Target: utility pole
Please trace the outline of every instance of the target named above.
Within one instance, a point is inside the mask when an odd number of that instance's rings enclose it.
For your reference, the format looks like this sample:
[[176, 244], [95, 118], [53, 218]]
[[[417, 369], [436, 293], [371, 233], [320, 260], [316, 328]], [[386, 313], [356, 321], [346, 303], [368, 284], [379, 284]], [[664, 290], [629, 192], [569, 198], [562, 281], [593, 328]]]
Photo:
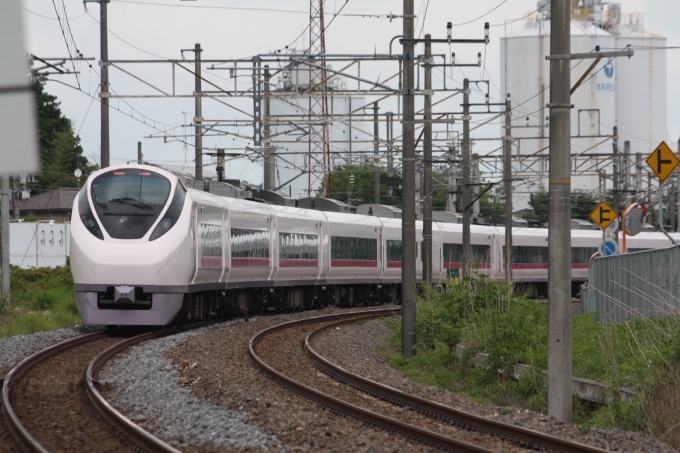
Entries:
[[623, 168], [625, 177], [624, 178], [624, 209], [631, 204], [632, 200], [632, 196], [630, 191], [632, 187], [631, 162], [632, 162], [631, 155], [631, 150], [630, 141], [626, 140], [624, 143]]
[[374, 204], [380, 204], [380, 168], [379, 145], [379, 122], [378, 111], [379, 109], [377, 101], [373, 106], [374, 120], [374, 198]]
[[472, 154], [472, 187], [473, 199], [476, 199], [472, 207], [472, 217], [475, 222], [479, 222], [480, 218], [480, 201], [478, 197], [480, 189], [481, 177], [479, 167], [480, 163], [479, 154]]
[[13, 214], [15, 220], [19, 220], [21, 215], [20, 205], [19, 203], [21, 188], [20, 179], [11, 178], [10, 183], [11, 181], [11, 195], [13, 202]]
[[447, 206], [447, 212], [456, 212], [456, 193], [457, 187], [456, 168], [453, 162], [455, 158], [455, 148], [453, 143], [449, 143], [448, 157], [450, 162], [448, 169], [448, 183]]
[[470, 223], [471, 218], [470, 213], [470, 151], [469, 139], [470, 129], [469, 123], [470, 119], [470, 94], [469, 79], [464, 78], [463, 133], [462, 149], [463, 159], [463, 172], [462, 195], [463, 220], [462, 257], [462, 278], [470, 276], [470, 254], [471, 250], [470, 241], [471, 238]]
[[202, 122], [203, 120], [202, 115], [201, 80], [201, 53], [202, 51], [200, 43], [196, 43], [194, 48], [195, 58], [195, 102], [195, 179], [199, 180], [203, 179], [202, 150]]
[[0, 213], [1, 221], [0, 225], [2, 238], [1, 249], [1, 276], [2, 282], [0, 295], [4, 298], [7, 304], [9, 304], [10, 292], [10, 230], [10, 214], [9, 210], [10, 198], [10, 187], [9, 182], [10, 178], [8, 174], [2, 174], [2, 184], [0, 193], [1, 199]]
[[[416, 242], [415, 219], [415, 132], [414, 125], [415, 115], [414, 96], [415, 92], [414, 83], [414, 65], [415, 55], [413, 41], [403, 41], [403, 89], [402, 170], [403, 174], [402, 191], [402, 291], [402, 354], [406, 357], [414, 356], [415, 338], [416, 304], [416, 271], [415, 252]], [[403, 0], [403, 39], [413, 40], [414, 36], [414, 0]]]
[[264, 125], [264, 190], [270, 191], [274, 190], [275, 184], [275, 166], [274, 157], [272, 154], [273, 150], [271, 145], [270, 134], [270, 100], [269, 96], [270, 92], [270, 78], [269, 65], [265, 65], [264, 76]]
[[138, 141], [137, 158], [138, 164], [143, 164], [142, 144], [141, 140], [139, 143]]
[[620, 208], [621, 191], [620, 178], [620, 167], [618, 147], [618, 127], [614, 125], [613, 130], [613, 138], [612, 142], [613, 152], [613, 201], [613, 207], [618, 211]]
[[[636, 188], [637, 192], [643, 191], [642, 190], [642, 155], [641, 153], [637, 153], [635, 154], [636, 158]], [[636, 193], [636, 199], [640, 200], [639, 199], [640, 197], [639, 193]]]
[[[427, 41], [425, 44], [425, 60], [424, 64], [425, 72], [425, 85], [424, 108], [425, 118], [423, 143], [424, 179], [421, 188], [421, 195], [423, 202], [423, 231], [422, 254], [423, 265], [422, 269], [423, 275], [423, 280], [429, 284], [432, 280], [432, 171], [432, 69], [432, 61], [431, 42]], [[432, 35], [426, 34], [425, 39], [430, 40]]]
[[223, 149], [217, 149], [217, 162], [216, 169], [217, 173], [218, 181], [222, 182], [224, 178], [224, 166], [225, 150]]
[[100, 93], [101, 103], [101, 169], [110, 166], [110, 150], [109, 127], [109, 86], [108, 63], [108, 34], [107, 5], [110, 0], [100, 0], [100, 49], [101, 81]]
[[[549, 185], [548, 306], [549, 310], [548, 329], [548, 413], [558, 420], [568, 423], [572, 422], [572, 343], [571, 320], [571, 274], [570, 187], [571, 163], [570, 154], [571, 144], [570, 59], [551, 59], [550, 64], [550, 87]], [[551, 21], [550, 55], [570, 55], [570, 0], [552, 0]]]
[[512, 213], [512, 159], [511, 116], [511, 98], [508, 92], [506, 102], [506, 109], [504, 143], [504, 184], [505, 206], [505, 281], [507, 285], [512, 285], [512, 267], [513, 263], [512, 256], [512, 228], [513, 224]]
[[386, 132], [387, 154], [387, 173], [390, 178], [394, 176], [394, 172], [393, 139], [393, 112], [386, 112]]

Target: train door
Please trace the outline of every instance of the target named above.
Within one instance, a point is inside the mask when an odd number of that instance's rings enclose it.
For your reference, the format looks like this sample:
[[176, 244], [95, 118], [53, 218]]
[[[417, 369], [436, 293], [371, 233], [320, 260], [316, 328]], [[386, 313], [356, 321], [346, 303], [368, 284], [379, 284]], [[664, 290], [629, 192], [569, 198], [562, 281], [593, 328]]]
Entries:
[[212, 283], [217, 283], [221, 279], [223, 268], [223, 240], [222, 236], [223, 230], [223, 215], [222, 208], [199, 203], [197, 206], [196, 237], [197, 271], [193, 284]]

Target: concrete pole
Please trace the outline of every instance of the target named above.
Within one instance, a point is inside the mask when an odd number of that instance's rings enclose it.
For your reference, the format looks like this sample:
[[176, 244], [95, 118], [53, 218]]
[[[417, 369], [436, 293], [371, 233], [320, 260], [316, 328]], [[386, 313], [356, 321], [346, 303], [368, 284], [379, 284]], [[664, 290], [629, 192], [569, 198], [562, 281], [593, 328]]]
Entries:
[[264, 112], [263, 116], [264, 136], [264, 190], [273, 191], [275, 186], [275, 158], [271, 144], [270, 135], [271, 135], [270, 126], [270, 86], [269, 82], [271, 76], [269, 70], [269, 65], [264, 65], [264, 76], [265, 81], [264, 86]]
[[[448, 168], [448, 187], [449, 191], [447, 195], [447, 212], [456, 212], [456, 195], [455, 190], [457, 190], [457, 186], [456, 169], [455, 164], [451, 162]], [[449, 146], [448, 156], [450, 161], [453, 161], [455, 158], [455, 148], [452, 142]]]
[[613, 139], [612, 143], [613, 151], [613, 160], [612, 158], [613, 166], [613, 205], [614, 209], [618, 211], [620, 208], [621, 193], [620, 174], [620, 164], [619, 160], [620, 158], [618, 150], [618, 127], [614, 125], [613, 132]]
[[142, 146], [142, 142], [138, 142], [137, 157], [138, 164], [142, 164], [143, 162]]
[[[472, 180], [474, 185], [472, 187], [472, 198], [475, 199], [479, 194], [480, 189], [481, 177], [479, 167], [480, 162], [478, 154], [472, 154]], [[480, 215], [480, 200], [478, 199], [473, 203], [472, 210], [472, 218], [479, 221]]]
[[1, 250], [1, 276], [2, 282], [0, 296], [6, 299], [6, 303], [9, 304], [10, 290], [10, 236], [9, 232], [10, 228], [10, 214], [9, 210], [10, 198], [9, 174], [2, 174], [2, 184], [0, 192], [1, 201], [0, 212], [1, 221], [0, 224], [2, 237]]
[[373, 106], [374, 120], [374, 182], [373, 193], [374, 191], [373, 202], [376, 204], [380, 204], [380, 168], [379, 145], [379, 120], [378, 113], [379, 109], [377, 101]]
[[108, 54], [107, 5], [108, 1], [100, 1], [100, 50], [101, 78], [100, 95], [101, 101], [100, 105], [101, 111], [101, 148], [100, 152], [101, 168], [105, 168], [110, 166], [110, 150], [109, 127], [109, 96]]
[[[642, 189], [642, 153], [636, 153], [635, 156], [636, 156], [635, 161], [636, 159], [636, 189], [639, 193]], [[639, 199], [639, 194], [636, 194], [636, 199]]]
[[624, 209], [631, 204], [632, 200], [632, 194], [630, 191], [632, 188], [632, 165], [630, 141], [626, 140], [624, 143], [624, 154], [623, 158], [624, 178], [624, 188], [625, 190], [623, 200], [624, 198]]
[[[423, 151], [424, 177], [421, 189], [421, 194], [423, 202], [423, 232], [422, 255], [423, 265], [422, 269], [423, 273], [423, 280], [429, 284], [432, 280], [432, 258], [433, 254], [432, 247], [432, 122], [424, 124]], [[425, 42], [425, 85], [424, 108], [426, 122], [432, 119], [432, 63], [431, 42]], [[431, 39], [431, 34], [426, 34], [424, 39]]]
[[470, 275], [470, 254], [471, 250], [470, 241], [471, 236], [470, 225], [471, 221], [470, 210], [468, 206], [470, 202], [470, 151], [469, 140], [470, 128], [469, 124], [470, 120], [469, 110], [470, 98], [470, 94], [469, 79], [464, 79], [463, 132], [462, 150], [463, 158], [463, 165], [462, 198], [463, 220], [462, 255], [462, 262], [461, 277], [464, 278]]
[[218, 179], [219, 182], [223, 181], [224, 177], [224, 166], [225, 150], [223, 149], [217, 149], [217, 163], [216, 168]]
[[19, 220], [21, 216], [21, 211], [19, 202], [20, 198], [21, 184], [14, 178], [10, 178], [10, 186], [15, 190], [11, 190], [11, 197], [13, 201], [13, 214], [15, 220]]
[[386, 112], [386, 131], [387, 153], [387, 173], [390, 178], [394, 176], [394, 170], [393, 141], [393, 112]]
[[[550, 60], [550, 87], [549, 184], [548, 299], [549, 303], [548, 336], [548, 413], [563, 422], [572, 423], [572, 343], [571, 320], [571, 270], [570, 189], [571, 162], [570, 155], [571, 143], [570, 104], [570, 60], [566, 59]], [[551, 18], [550, 55], [570, 54], [570, 0], [553, 0]]]
[[[403, 175], [402, 188], [402, 292], [402, 354], [406, 357], [412, 357], [415, 353], [416, 292], [416, 265], [415, 256], [416, 248], [415, 213], [415, 137], [414, 122], [415, 118], [414, 93], [414, 62], [415, 56], [413, 44], [406, 42], [403, 46], [403, 85], [404, 89], [403, 100], [402, 157], [402, 171]], [[414, 0], [403, 0], [403, 39], [414, 39]]]
[[512, 160], [511, 117], [511, 103], [510, 94], [507, 94], [506, 105], [506, 111], [504, 141], [504, 184], [505, 206], [505, 283], [512, 286], [512, 228], [513, 224], [512, 215]]
[[201, 86], [201, 54], [202, 50], [200, 44], [196, 42], [194, 51], [195, 55], [195, 130], [195, 179], [199, 180], [203, 179], [202, 150], [202, 119], [202, 99], [200, 95], [202, 89]]

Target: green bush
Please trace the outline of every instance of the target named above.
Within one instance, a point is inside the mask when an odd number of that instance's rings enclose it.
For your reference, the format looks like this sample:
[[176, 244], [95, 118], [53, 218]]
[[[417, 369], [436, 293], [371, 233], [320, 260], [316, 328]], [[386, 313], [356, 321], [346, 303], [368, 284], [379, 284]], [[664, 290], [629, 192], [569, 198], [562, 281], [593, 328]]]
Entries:
[[0, 337], [31, 333], [74, 326], [83, 323], [76, 306], [74, 286], [69, 266], [54, 268], [23, 269], [12, 266], [10, 280], [11, 289], [10, 298], [10, 303], [0, 301]]
[[[541, 371], [547, 369], [548, 305], [531, 300], [510, 291], [508, 286], [480, 275], [465, 279], [462, 285], [449, 285], [445, 291], [424, 286], [417, 305], [415, 357], [407, 359], [400, 354], [401, 322], [397, 317], [386, 321], [390, 329], [389, 348], [377, 351], [387, 357], [391, 365], [417, 381], [465, 394], [478, 401], [525, 408], [545, 413], [547, 405], [547, 391]], [[674, 445], [680, 445], [680, 416], [671, 415], [664, 398], [673, 400], [671, 413], [680, 401], [680, 318], [637, 319], [618, 324], [598, 323], [592, 314], [572, 316], [573, 356], [573, 376], [609, 382], [611, 395], [616, 396], [620, 387], [633, 387], [639, 396], [635, 401], [614, 403], [606, 406], [575, 400], [575, 420], [586, 427], [619, 428], [642, 430]], [[514, 364], [529, 365], [528, 372], [518, 381], [511, 375]], [[474, 359], [478, 352], [488, 353], [488, 360], [481, 366], [475, 366]], [[464, 345], [462, 354], [456, 355], [456, 344]]]

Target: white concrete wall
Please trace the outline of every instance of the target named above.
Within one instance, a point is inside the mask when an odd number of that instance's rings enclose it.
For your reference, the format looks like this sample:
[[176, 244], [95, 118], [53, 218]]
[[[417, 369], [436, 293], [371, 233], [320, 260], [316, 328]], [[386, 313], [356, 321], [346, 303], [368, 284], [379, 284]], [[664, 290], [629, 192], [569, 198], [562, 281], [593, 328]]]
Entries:
[[24, 268], [43, 267], [65, 266], [70, 249], [70, 224], [28, 223], [17, 223], [10, 223], [10, 264]]

